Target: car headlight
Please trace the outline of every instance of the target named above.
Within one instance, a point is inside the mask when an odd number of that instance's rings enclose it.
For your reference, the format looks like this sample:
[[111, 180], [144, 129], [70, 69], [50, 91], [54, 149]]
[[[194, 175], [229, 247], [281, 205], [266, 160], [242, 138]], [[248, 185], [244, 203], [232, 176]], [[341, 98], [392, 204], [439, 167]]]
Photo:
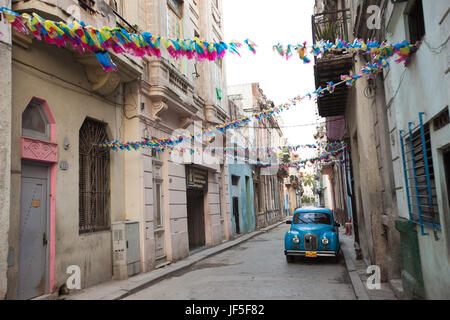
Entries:
[[322, 244], [326, 245], [329, 244], [329, 239], [325, 237], [322, 239]]
[[300, 241], [300, 239], [296, 236], [291, 240], [296, 244], [298, 244]]

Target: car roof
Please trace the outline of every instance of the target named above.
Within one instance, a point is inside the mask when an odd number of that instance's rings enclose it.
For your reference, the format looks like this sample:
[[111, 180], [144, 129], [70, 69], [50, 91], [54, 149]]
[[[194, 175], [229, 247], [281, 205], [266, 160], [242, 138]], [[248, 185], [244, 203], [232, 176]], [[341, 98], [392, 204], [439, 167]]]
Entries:
[[321, 207], [300, 207], [302, 208], [297, 208], [294, 213], [312, 212], [325, 213], [332, 215], [332, 211], [329, 209]]

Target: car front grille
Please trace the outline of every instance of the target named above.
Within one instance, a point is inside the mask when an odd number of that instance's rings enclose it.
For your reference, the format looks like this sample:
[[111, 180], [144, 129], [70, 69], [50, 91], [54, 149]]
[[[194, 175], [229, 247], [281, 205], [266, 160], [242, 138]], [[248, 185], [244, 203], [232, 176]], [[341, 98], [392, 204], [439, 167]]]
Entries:
[[307, 251], [314, 251], [318, 250], [318, 239], [317, 235], [313, 234], [306, 234], [304, 237], [304, 249]]

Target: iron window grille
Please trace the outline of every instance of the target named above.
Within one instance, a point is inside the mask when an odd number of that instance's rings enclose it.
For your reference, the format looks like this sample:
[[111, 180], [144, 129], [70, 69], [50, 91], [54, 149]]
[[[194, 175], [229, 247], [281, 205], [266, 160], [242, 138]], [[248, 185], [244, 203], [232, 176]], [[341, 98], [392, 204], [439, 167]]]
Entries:
[[406, 191], [410, 222], [411, 221], [421, 226], [421, 235], [427, 235], [424, 231], [424, 227], [428, 227], [434, 230], [441, 228], [439, 218], [433, 163], [429, 124], [424, 125], [423, 120], [424, 113], [419, 113], [420, 124], [413, 128], [413, 122], [408, 122], [408, 132], [400, 131], [400, 137], [403, 165]]
[[109, 150], [102, 150], [96, 147], [95, 144], [108, 140], [105, 123], [91, 119], [86, 119], [81, 128], [79, 134], [79, 233], [90, 233], [100, 231], [109, 230], [110, 226], [110, 155]]

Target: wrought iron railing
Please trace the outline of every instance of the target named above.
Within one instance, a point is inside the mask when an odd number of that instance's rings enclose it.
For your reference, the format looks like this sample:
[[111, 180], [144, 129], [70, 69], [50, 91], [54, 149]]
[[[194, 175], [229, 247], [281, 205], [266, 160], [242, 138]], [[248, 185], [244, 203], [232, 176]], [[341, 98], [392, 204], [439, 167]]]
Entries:
[[137, 33], [139, 33], [139, 31], [136, 25], [134, 26], [132, 25], [123, 17], [112, 7], [110, 6], [113, 12], [116, 17], [116, 22], [117, 26], [126, 30], [130, 32]]
[[338, 39], [341, 39], [347, 41], [349, 40], [349, 31], [350, 9], [344, 9], [330, 12], [323, 12], [312, 16], [312, 22], [313, 44], [321, 40], [327, 40], [333, 43]]

